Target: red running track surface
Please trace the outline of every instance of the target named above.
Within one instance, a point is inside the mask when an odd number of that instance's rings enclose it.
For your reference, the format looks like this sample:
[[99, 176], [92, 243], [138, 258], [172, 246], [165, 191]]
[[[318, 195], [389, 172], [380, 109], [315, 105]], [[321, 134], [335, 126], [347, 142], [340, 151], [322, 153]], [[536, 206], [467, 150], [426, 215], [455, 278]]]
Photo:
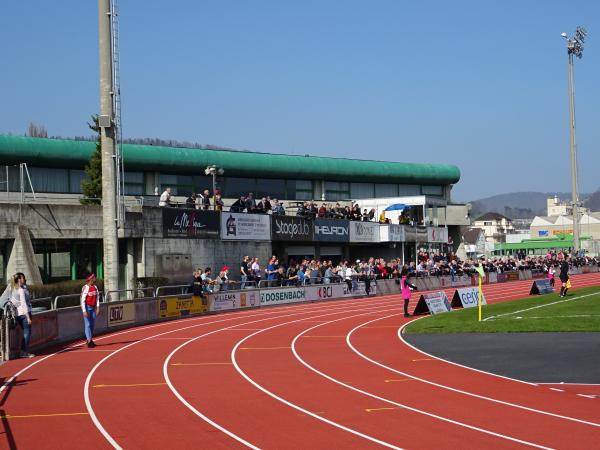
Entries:
[[[0, 366], [0, 376], [4, 381], [0, 398], [1, 433], [0, 448], [112, 448], [309, 448], [313, 449], [354, 448], [554, 448], [587, 449], [600, 447], [600, 402], [598, 385], [535, 385], [474, 370], [425, 355], [402, 341], [399, 331], [410, 319], [404, 319], [399, 295], [378, 297], [278, 307], [198, 317], [130, 329], [98, 337], [96, 349], [83, 348], [79, 341], [57, 352], [29, 360], [11, 361]], [[488, 303], [527, 296], [532, 281], [483, 286]], [[573, 276], [575, 287], [600, 285], [600, 274]]]

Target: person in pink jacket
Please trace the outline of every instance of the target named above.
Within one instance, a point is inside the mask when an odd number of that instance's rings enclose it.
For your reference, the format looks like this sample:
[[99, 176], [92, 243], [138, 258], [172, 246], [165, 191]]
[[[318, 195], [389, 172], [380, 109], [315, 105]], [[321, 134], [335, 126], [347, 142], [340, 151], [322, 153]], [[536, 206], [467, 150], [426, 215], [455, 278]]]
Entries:
[[404, 303], [404, 317], [410, 317], [410, 314], [408, 312], [408, 306], [411, 296], [411, 290], [417, 290], [416, 286], [412, 285], [408, 280], [408, 269], [403, 268], [401, 274], [400, 287], [401, 293]]

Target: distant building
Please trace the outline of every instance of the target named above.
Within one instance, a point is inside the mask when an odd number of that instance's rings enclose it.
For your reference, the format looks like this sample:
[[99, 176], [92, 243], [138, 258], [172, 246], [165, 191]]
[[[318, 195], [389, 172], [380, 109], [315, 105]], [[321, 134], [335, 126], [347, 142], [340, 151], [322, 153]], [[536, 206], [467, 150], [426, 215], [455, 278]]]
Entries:
[[482, 229], [485, 235], [486, 241], [492, 249], [494, 244], [506, 242], [506, 235], [514, 233], [515, 229], [510, 218], [498, 213], [492, 212], [488, 212], [473, 221], [473, 227]]
[[462, 237], [463, 244], [464, 246], [465, 256], [470, 259], [474, 259], [480, 256], [486, 254], [486, 239], [484, 231], [480, 228], [472, 228], [465, 232]]
[[565, 215], [572, 215], [572, 206], [567, 202], [562, 202], [557, 195], [552, 198], [547, 198], [547, 216], [552, 216], [550, 217]]

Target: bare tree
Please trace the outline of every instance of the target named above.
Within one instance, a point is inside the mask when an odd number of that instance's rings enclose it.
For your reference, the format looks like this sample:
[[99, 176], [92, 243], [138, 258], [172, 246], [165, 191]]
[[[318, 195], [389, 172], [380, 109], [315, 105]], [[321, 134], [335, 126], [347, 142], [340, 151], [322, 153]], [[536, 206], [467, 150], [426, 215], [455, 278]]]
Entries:
[[30, 137], [46, 138], [48, 137], [48, 133], [46, 128], [42, 125], [38, 125], [32, 122], [31, 121], [28, 127], [26, 135]]

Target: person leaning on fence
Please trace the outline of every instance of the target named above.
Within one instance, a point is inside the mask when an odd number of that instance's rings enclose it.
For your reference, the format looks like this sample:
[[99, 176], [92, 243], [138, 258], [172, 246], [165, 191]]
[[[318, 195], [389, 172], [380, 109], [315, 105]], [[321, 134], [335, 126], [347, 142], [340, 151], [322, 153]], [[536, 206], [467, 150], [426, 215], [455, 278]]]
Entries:
[[86, 278], [86, 284], [82, 287], [81, 301], [81, 305], [84, 321], [84, 329], [88, 348], [96, 347], [96, 345], [93, 341], [93, 335], [96, 316], [99, 314], [99, 290], [95, 284], [96, 276], [92, 274]]
[[26, 279], [24, 274], [20, 272], [14, 275], [11, 280], [10, 301], [16, 309], [16, 318], [19, 325], [23, 331], [23, 335], [19, 357], [22, 358], [31, 358], [36, 355], [29, 353], [29, 345], [31, 334], [31, 326], [32, 322], [31, 309], [31, 296], [26, 285]]

